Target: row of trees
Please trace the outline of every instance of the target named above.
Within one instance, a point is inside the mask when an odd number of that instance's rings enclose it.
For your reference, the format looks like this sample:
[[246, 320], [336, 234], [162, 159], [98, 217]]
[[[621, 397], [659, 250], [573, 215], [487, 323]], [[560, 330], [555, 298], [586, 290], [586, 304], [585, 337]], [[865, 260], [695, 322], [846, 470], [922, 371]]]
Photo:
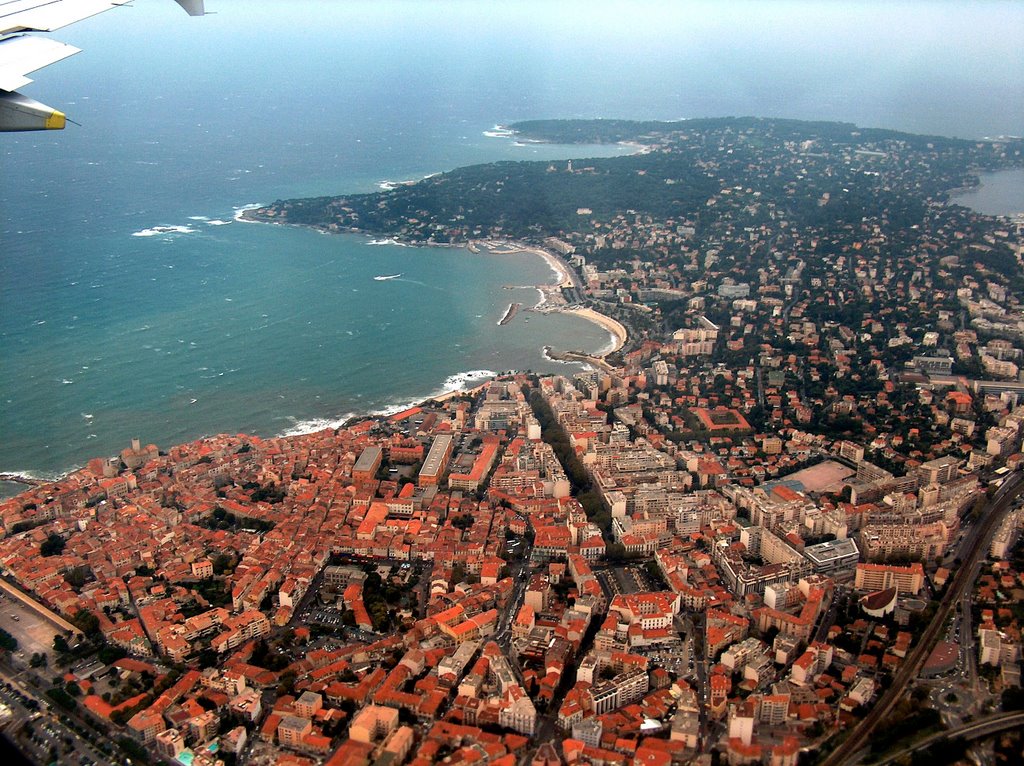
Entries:
[[582, 505], [589, 519], [600, 528], [606, 540], [612, 540], [610, 510], [605, 505], [599, 491], [593, 484], [589, 474], [572, 445], [568, 435], [556, 419], [550, 407], [538, 390], [532, 390], [530, 397], [531, 408], [541, 427], [542, 440], [551, 446], [569, 480], [572, 494]]

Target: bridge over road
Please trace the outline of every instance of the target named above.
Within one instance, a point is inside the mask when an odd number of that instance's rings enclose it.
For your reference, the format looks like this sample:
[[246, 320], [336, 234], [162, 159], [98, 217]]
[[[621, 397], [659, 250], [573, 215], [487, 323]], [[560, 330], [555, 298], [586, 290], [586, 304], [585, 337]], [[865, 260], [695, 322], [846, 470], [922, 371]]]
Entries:
[[959, 738], [970, 740], [986, 737], [1007, 730], [1019, 729], [1024, 727], [1024, 711], [1019, 711], [992, 715], [966, 724], [957, 728], [938, 732], [927, 737], [910, 746], [874, 763], [873, 766], [885, 766], [896, 761], [913, 752], [924, 749], [933, 744]]
[[821, 766], [847, 766], [861, 761], [861, 751], [869, 745], [872, 732], [890, 713], [906, 692], [908, 687], [917, 677], [928, 655], [940, 637], [946, 620], [953, 608], [973, 586], [973, 571], [975, 564], [986, 555], [989, 543], [998, 525], [1009, 511], [1014, 500], [1024, 492], [1024, 474], [1015, 471], [1005, 482], [983, 508], [980, 520], [973, 524], [959, 549], [962, 560], [943, 596], [932, 620], [924, 630], [917, 643], [897, 671], [892, 682], [862, 720], [853, 727], [846, 739], [822, 760]]

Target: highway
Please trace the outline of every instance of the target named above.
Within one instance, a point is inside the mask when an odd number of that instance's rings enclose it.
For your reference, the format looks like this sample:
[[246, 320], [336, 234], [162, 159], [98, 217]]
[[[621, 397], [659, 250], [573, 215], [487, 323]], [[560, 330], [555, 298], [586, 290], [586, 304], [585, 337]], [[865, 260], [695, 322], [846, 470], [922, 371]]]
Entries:
[[973, 584], [975, 565], [985, 556], [993, 533], [1011, 506], [1013, 500], [1024, 491], [1024, 475], [1016, 473], [1009, 477], [986, 504], [980, 520], [974, 523], [964, 540], [961, 550], [962, 565], [956, 570], [931, 622], [925, 629], [921, 637], [897, 672], [891, 685], [861, 721], [851, 731], [845, 740], [821, 762], [822, 766], [837, 766], [858, 763], [860, 751], [869, 745], [870, 736], [879, 723], [887, 717], [906, 692], [908, 685], [915, 679], [942, 632], [946, 621], [953, 607], [962, 600]]
[[1002, 731], [1024, 727], [1024, 712], [1019, 712], [1000, 713], [977, 720], [956, 728], [935, 733], [910, 746], [874, 763], [873, 766], [882, 766], [899, 760], [913, 752], [923, 749], [935, 743], [957, 738], [974, 739], [988, 736]]

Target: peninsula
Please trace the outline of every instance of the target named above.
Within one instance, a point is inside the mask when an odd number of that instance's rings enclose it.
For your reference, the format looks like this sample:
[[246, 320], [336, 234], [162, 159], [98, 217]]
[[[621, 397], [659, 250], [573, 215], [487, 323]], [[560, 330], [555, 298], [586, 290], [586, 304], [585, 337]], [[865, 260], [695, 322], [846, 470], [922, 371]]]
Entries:
[[[630, 143], [641, 149], [630, 156], [556, 162], [501, 162], [460, 168], [374, 193], [286, 200], [242, 213], [245, 220], [308, 226], [327, 232], [357, 232], [419, 244], [469, 245], [480, 240], [515, 242], [582, 271], [576, 283], [565, 269], [559, 279], [565, 305], [589, 305], [588, 319], [610, 318], [625, 332], [632, 328], [633, 348], [665, 320], [682, 318], [684, 297], [707, 286], [708, 273], [722, 272], [720, 289], [740, 297], [745, 285], [762, 285], [766, 261], [815, 258], [862, 246], [861, 236], [876, 232], [885, 239], [888, 255], [932, 247], [924, 224], [938, 216], [951, 222], [968, 212], [947, 204], [951, 193], [977, 184], [977, 172], [1024, 166], [1021, 139], [979, 142], [858, 127], [851, 124], [751, 118], [721, 118], [666, 122], [607, 120], [530, 121], [509, 125], [510, 135], [534, 141], [561, 143]], [[974, 250], [973, 260], [1023, 285], [1013, 252], [997, 246]], [[619, 272], [629, 262], [657, 268], [634, 267], [627, 281], [631, 301], [610, 293], [600, 275]], [[839, 298], [848, 311], [857, 312], [864, 296], [846, 293]], [[604, 322], [621, 347], [627, 338]]]
[[0, 571], [7, 600], [0, 640], [0, 711], [8, 734], [35, 761], [120, 763], [428, 766], [433, 763], [678, 765], [1014, 762], [1022, 750], [1021, 636], [1024, 629], [1024, 381], [1024, 245], [1018, 221], [981, 215], [949, 201], [952, 190], [977, 184], [977, 172], [1024, 165], [1020, 140], [967, 141], [821, 123], [745, 118], [662, 123], [547, 121], [510, 126], [530, 140], [635, 142], [643, 152], [611, 159], [489, 164], [453, 171], [372, 194], [283, 201], [246, 213], [246, 218], [503, 252], [538, 249], [558, 274], [539, 307], [588, 312], [617, 336], [614, 350], [571, 377], [516, 372], [401, 412], [292, 437], [221, 435], [163, 449], [140, 442], [0, 503]]

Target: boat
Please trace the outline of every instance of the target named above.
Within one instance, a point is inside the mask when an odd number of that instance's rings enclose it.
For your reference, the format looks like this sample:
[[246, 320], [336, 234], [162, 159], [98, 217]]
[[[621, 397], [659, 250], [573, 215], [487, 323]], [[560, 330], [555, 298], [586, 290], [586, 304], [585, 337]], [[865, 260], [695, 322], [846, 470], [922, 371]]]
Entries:
[[396, 279], [402, 276], [400, 272], [399, 274], [387, 275], [379, 275], [372, 278], [376, 281], [386, 281]]

